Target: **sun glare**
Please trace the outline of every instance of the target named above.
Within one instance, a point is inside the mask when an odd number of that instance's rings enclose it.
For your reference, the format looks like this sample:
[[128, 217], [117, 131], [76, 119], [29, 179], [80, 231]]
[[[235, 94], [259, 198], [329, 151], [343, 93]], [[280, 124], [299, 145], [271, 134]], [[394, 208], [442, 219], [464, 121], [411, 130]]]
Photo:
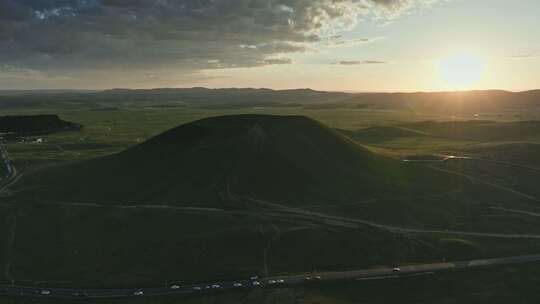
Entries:
[[439, 61], [440, 76], [445, 83], [448, 89], [458, 90], [471, 89], [476, 82], [482, 78], [485, 67], [485, 62], [483, 58], [472, 53], [459, 53], [444, 58]]

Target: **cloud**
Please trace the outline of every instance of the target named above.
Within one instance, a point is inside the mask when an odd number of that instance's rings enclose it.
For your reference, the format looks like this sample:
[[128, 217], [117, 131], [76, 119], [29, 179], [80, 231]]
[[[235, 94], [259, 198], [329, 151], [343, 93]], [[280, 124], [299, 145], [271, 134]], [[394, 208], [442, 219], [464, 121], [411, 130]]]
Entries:
[[78, 71], [146, 71], [150, 69], [190, 73], [207, 69], [218, 69], [230, 67], [250, 67], [273, 64], [286, 64], [292, 62], [286, 54], [304, 52], [314, 45], [330, 39], [334, 46], [345, 46], [374, 41], [373, 38], [343, 39], [336, 33], [356, 25], [360, 17], [370, 13], [391, 18], [415, 7], [435, 2], [432, 0], [190, 0], [0, 0], [0, 65], [9, 65], [31, 70], [71, 75]]
[[339, 61], [333, 64], [341, 65], [345, 65], [347, 66], [354, 65], [361, 65], [380, 64], [384, 64], [388, 63], [387, 61], [369, 60], [366, 60], [362, 61]]
[[267, 65], [286, 64], [291, 64], [292, 62], [293, 61], [289, 58], [267, 58], [269, 59], [265, 59], [260, 63]]
[[364, 44], [371, 43], [385, 39], [385, 37], [363, 38], [350, 39], [348, 40], [343, 39], [342, 40], [340, 36], [337, 38], [328, 40], [324, 45], [328, 47], [334, 48], [341, 47], [349, 47]]
[[7, 89], [25, 87], [30, 88], [43, 87], [47, 87], [51, 84], [58, 83], [66, 83], [72, 81], [72, 78], [62, 75], [56, 75], [43, 71], [9, 65], [0, 65], [0, 88]]
[[[403, 13], [417, 7], [428, 7], [441, 0], [377, 0], [373, 3], [380, 9], [373, 11], [377, 16], [381, 18], [392, 19], [397, 17]], [[448, 0], [446, 1], [452, 1]]]
[[28, 80], [32, 80], [48, 78], [46, 77], [48, 76], [39, 71], [26, 68], [22, 68], [5, 64], [7, 65], [0, 65], [0, 79], [6, 80], [7, 79]]

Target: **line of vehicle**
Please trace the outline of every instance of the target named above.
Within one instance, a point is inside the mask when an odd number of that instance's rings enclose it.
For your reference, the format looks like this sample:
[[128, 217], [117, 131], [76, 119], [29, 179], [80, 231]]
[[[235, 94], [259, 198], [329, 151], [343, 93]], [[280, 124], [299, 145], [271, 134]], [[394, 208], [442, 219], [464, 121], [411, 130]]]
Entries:
[[180, 295], [195, 294], [203, 294], [214, 291], [239, 290], [249, 290], [264, 287], [284, 287], [302, 284], [316, 283], [325, 283], [339, 281], [353, 281], [376, 280], [395, 279], [413, 277], [425, 275], [433, 275], [438, 272], [450, 270], [462, 270], [472, 268], [507, 265], [523, 263], [540, 262], [540, 254], [534, 255], [517, 256], [501, 258], [484, 259], [454, 262], [436, 263], [389, 267], [346, 271], [339, 271], [308, 273], [284, 276], [276, 276], [260, 278], [256, 276], [241, 280], [215, 282], [202, 284], [175, 284], [170, 286], [158, 288], [139, 288], [105, 289], [65, 288], [45, 288], [26, 286], [20, 286], [0, 285], [0, 295], [21, 297], [60, 298], [82, 299], [89, 298], [109, 298]]

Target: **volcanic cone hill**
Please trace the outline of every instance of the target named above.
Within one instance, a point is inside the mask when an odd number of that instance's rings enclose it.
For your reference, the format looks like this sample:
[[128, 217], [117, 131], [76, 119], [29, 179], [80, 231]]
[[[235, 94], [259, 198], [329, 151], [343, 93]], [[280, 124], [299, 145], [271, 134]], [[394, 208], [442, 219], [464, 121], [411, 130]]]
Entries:
[[297, 116], [236, 115], [203, 119], [174, 128], [126, 151], [106, 157], [45, 170], [26, 176], [22, 183], [32, 189], [35, 197], [44, 200], [127, 203], [148, 203], [184, 206], [230, 207], [246, 198], [298, 205], [317, 202], [331, 203], [352, 201], [374, 196], [414, 190], [419, 179], [427, 177], [422, 172], [414, 171], [396, 161], [373, 153], [355, 143], [347, 137], [309, 118]]

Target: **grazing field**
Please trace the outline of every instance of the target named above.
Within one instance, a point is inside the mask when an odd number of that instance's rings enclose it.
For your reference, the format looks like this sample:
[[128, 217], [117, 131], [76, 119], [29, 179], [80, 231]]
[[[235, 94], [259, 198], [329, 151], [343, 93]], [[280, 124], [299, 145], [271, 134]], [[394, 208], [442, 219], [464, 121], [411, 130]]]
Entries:
[[[21, 143], [9, 143], [9, 150], [14, 152], [13, 158], [21, 168], [29, 166], [72, 160], [86, 159], [118, 152], [144, 141], [173, 127], [202, 118], [220, 115], [247, 114], [304, 115], [322, 122], [331, 127], [355, 132], [364, 128], [384, 126], [392, 126], [398, 124], [431, 120], [440, 121], [476, 119], [473, 115], [466, 114], [460, 116], [437, 113], [420, 113], [408, 110], [346, 109], [334, 108], [317, 110], [300, 107], [257, 107], [237, 109], [209, 109], [190, 107], [123, 106], [115, 104], [115, 106], [101, 106], [97, 108], [92, 106], [64, 107], [59, 106], [6, 109], [0, 109], [0, 115], [58, 114], [61, 119], [81, 124], [85, 128], [76, 132], [65, 132], [48, 135], [44, 143], [40, 145]], [[364, 141], [369, 144], [376, 142], [383, 147], [399, 149], [406, 153], [418, 150], [430, 151], [443, 148], [452, 148], [471, 143], [470, 139], [443, 138], [404, 136], [389, 135], [384, 132], [377, 131]], [[536, 114], [530, 111], [516, 112], [486, 113], [481, 119], [499, 121], [518, 121], [524, 119], [534, 119]], [[363, 131], [353, 137], [366, 138]]]
[[[521, 122], [516, 114], [492, 114], [490, 121], [478, 120], [473, 116], [450, 117], [439, 114], [421, 114], [400, 110], [379, 111], [360, 109], [286, 107], [227, 109], [180, 107], [107, 107], [98, 108], [47, 108], [27, 110], [15, 109], [4, 114], [55, 113], [62, 119], [84, 125], [84, 129], [44, 135], [39, 143], [30, 135], [25, 140], [9, 141], [6, 146], [18, 170], [23, 173], [21, 180], [7, 192], [4, 202], [11, 206], [2, 208], [3, 240], [0, 245], [4, 282], [12, 279], [28, 285], [106, 287], [161, 286], [166, 282], [196, 283], [224, 279], [240, 279], [255, 274], [265, 275], [286, 274], [314, 271], [358, 269], [397, 264], [409, 264], [539, 253], [540, 240], [509, 237], [503, 235], [540, 234], [540, 214], [532, 197], [540, 196], [534, 184], [539, 175], [533, 170], [538, 164], [534, 150], [539, 141], [536, 122]], [[383, 288], [388, 282], [255, 291], [243, 296], [233, 294], [181, 300], [194, 303], [239, 302], [255, 299], [312, 303], [353, 303], [371, 288]], [[261, 112], [279, 115], [304, 115], [305, 119], [252, 124], [234, 129], [218, 123], [203, 137], [175, 127], [204, 118], [226, 115], [249, 114], [256, 119]], [[443, 162], [405, 163], [401, 159], [440, 159], [432, 154], [461, 155], [488, 159], [492, 162], [455, 159]], [[466, 288], [498, 294], [493, 290], [474, 285]], [[409, 282], [392, 281], [405, 287], [396, 287], [395, 292], [402, 292]], [[382, 303], [383, 299], [371, 294], [372, 303]], [[419, 292], [418, 297], [428, 299], [434, 294]], [[228, 170], [233, 159], [242, 160]], [[206, 187], [214, 179], [216, 188]], [[444, 279], [437, 278], [434, 288]], [[363, 291], [351, 291], [355, 288], [367, 288]], [[443, 276], [459, 277], [457, 273]]]
[[5, 164], [5, 160], [3, 156], [3, 155], [0, 154], [0, 183], [4, 182], [3, 181], [7, 176], [9, 172], [7, 167]]

